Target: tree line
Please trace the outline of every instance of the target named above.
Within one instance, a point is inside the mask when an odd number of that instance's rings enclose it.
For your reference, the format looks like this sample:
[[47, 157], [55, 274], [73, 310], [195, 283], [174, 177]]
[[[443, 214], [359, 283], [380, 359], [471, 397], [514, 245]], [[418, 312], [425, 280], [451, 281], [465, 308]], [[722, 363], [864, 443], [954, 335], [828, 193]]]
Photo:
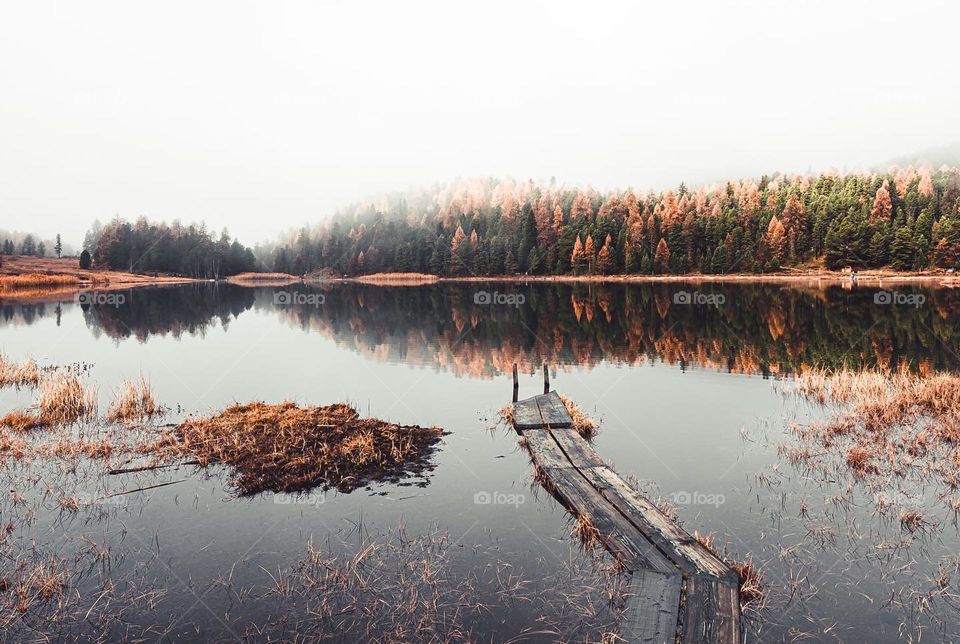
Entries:
[[[28, 256], [43, 257], [47, 256], [48, 252], [46, 243], [42, 241], [38, 241], [32, 234], [25, 234], [19, 244], [14, 240], [6, 236], [0, 244], [0, 254], [9, 256], [17, 254]], [[57, 234], [52, 248], [53, 252], [57, 257], [61, 256], [64, 248], [59, 234]]]
[[955, 268], [960, 258], [960, 169], [949, 166], [938, 169], [907, 167], [880, 173], [826, 173], [814, 176], [775, 175], [690, 190], [682, 183], [677, 189], [642, 194], [629, 190], [605, 193], [524, 182], [489, 180], [466, 180], [428, 190], [384, 197], [376, 202], [358, 205], [313, 228], [303, 228], [269, 252], [270, 269], [297, 275], [320, 270], [349, 275], [383, 272], [420, 272], [440, 275], [603, 274], [763, 273], [793, 267], [926, 269], [932, 267]]
[[97, 220], [85, 236], [83, 260], [88, 257], [94, 268], [105, 268], [130, 272], [162, 272], [195, 278], [214, 279], [246, 272], [264, 270], [265, 266], [259, 265], [252, 250], [231, 237], [225, 228], [218, 237], [209, 232], [203, 224], [184, 225], [177, 221], [171, 224], [150, 222], [143, 217], [132, 223], [118, 217], [103, 225]]

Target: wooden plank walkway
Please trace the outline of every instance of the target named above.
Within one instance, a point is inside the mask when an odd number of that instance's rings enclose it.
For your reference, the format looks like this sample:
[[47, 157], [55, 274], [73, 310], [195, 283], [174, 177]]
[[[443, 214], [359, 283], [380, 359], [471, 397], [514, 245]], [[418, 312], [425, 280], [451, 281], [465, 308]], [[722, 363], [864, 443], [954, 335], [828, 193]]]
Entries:
[[605, 464], [589, 443], [572, 428], [572, 420], [556, 391], [513, 403], [513, 426], [522, 436], [547, 489], [573, 514], [590, 520], [604, 546], [632, 574], [621, 636], [632, 642], [703, 644], [741, 644], [741, 634], [738, 575], [733, 570], [623, 480]]

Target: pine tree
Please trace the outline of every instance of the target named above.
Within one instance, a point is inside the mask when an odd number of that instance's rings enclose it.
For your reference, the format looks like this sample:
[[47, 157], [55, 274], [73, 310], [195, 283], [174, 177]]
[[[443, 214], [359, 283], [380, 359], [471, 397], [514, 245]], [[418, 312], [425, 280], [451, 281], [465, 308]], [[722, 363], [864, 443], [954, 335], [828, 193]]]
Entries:
[[871, 223], [879, 221], [888, 221], [891, 217], [893, 210], [892, 202], [890, 194], [886, 186], [886, 182], [877, 190], [870, 213], [870, 219]]
[[570, 262], [575, 274], [581, 272], [584, 262], [584, 249], [579, 235], [578, 234], [571, 254]]
[[657, 245], [654, 260], [654, 266], [657, 273], [669, 273], [670, 259], [671, 255], [665, 238], [661, 238]]
[[56, 235], [56, 239], [54, 249], [58, 259], [62, 258], [62, 252], [63, 248], [61, 239], [61, 235], [59, 233]]
[[779, 268], [783, 260], [787, 241], [785, 229], [783, 225], [775, 215], [770, 221], [767, 230], [765, 241], [770, 257], [771, 268]]
[[595, 249], [593, 239], [591, 235], [588, 235], [583, 249], [583, 256], [587, 266], [588, 273], [592, 273], [595, 260]]
[[613, 266], [613, 261], [611, 245], [612, 239], [610, 235], [608, 234], [603, 245], [598, 254], [597, 259], [597, 271], [603, 275], [610, 273]]

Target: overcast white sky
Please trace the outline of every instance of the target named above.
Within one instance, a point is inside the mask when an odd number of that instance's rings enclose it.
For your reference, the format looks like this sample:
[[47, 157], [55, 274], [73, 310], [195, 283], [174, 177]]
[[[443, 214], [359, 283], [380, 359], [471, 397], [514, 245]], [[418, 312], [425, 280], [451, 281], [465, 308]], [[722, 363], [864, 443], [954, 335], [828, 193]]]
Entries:
[[338, 207], [370, 194], [464, 176], [510, 176], [643, 189], [771, 172], [873, 165], [895, 156], [960, 140], [960, 76], [957, 69], [960, 4], [929, 1], [570, 2], [263, 1], [63, 2], [0, 0], [0, 228], [25, 229], [78, 243], [92, 219], [122, 216], [206, 221], [251, 243], [327, 215]]

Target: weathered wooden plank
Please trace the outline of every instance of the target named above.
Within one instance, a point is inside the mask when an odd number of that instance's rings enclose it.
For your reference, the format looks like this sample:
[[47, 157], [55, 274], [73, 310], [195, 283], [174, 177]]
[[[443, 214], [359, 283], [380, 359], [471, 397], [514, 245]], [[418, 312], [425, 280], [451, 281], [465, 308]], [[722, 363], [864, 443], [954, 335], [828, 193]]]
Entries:
[[679, 571], [658, 549], [619, 512], [607, 502], [575, 468], [545, 468], [544, 472], [554, 488], [551, 492], [576, 516], [586, 518], [595, 528], [600, 541], [626, 569], [631, 571], [649, 569], [668, 574], [680, 575]]
[[648, 500], [628, 485], [614, 472], [606, 467], [582, 468], [583, 474], [600, 492], [606, 498], [625, 514], [685, 572], [702, 572], [716, 577], [728, 583], [737, 583], [737, 575], [728, 565], [707, 549], [676, 523]]
[[556, 391], [551, 392], [536, 397], [544, 422], [552, 428], [568, 428], [572, 426], [572, 420], [563, 403]]
[[682, 602], [679, 618], [680, 624], [678, 641], [684, 644], [740, 644], [740, 611], [736, 588], [732, 589], [728, 585], [713, 577], [702, 574], [685, 577]]
[[528, 429], [520, 432], [524, 439], [535, 464], [542, 468], [574, 468], [574, 466], [560, 448], [549, 432], [535, 429]]
[[518, 430], [543, 428], [544, 424], [539, 407], [535, 398], [530, 398], [513, 404], [512, 408], [514, 428]]
[[681, 577], [677, 574], [666, 574], [648, 570], [643, 570], [632, 573], [620, 634], [626, 641], [656, 644], [675, 644], [677, 636], [678, 616], [681, 588]]
[[551, 431], [556, 441], [570, 460], [579, 468], [602, 467], [606, 465], [603, 460], [583, 437], [572, 429], [552, 429]]
[[652, 503], [631, 487], [605, 464], [589, 443], [569, 427], [573, 422], [555, 391], [514, 404], [514, 425], [525, 441], [534, 463], [539, 467], [547, 488], [574, 516], [586, 518], [595, 529], [598, 540], [632, 574], [622, 634], [628, 641], [694, 644], [740, 644], [740, 612], [737, 575], [728, 565], [707, 549]]

